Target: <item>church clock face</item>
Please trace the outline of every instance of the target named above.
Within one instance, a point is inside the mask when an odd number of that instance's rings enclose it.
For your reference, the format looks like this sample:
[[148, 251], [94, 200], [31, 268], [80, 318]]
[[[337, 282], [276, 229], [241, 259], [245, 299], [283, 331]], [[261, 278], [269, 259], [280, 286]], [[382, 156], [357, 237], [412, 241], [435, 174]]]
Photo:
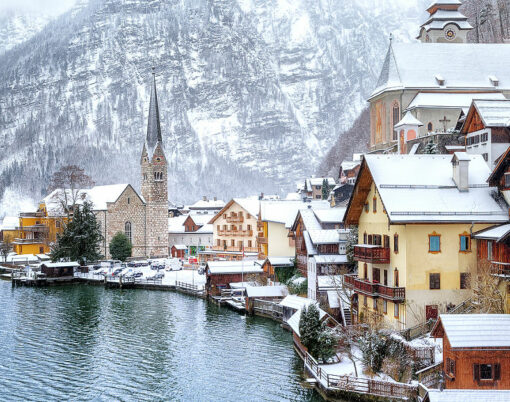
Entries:
[[445, 31], [445, 38], [450, 41], [455, 39], [456, 35], [456, 31], [451, 28], [450, 28]]

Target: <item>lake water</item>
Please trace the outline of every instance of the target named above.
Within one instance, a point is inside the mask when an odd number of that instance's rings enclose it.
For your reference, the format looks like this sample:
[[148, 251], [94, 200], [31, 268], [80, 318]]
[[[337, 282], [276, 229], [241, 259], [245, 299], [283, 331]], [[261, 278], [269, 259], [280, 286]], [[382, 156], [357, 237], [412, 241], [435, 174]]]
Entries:
[[243, 317], [225, 308], [221, 308], [200, 299], [173, 292], [138, 290], [109, 290], [98, 286], [76, 285], [46, 288], [12, 288], [9, 281], [0, 281], [0, 400], [175, 400], [198, 401], [271, 401], [275, 400], [316, 401], [322, 400], [316, 392], [301, 386], [302, 363], [293, 350], [291, 334], [272, 321], [258, 317]]

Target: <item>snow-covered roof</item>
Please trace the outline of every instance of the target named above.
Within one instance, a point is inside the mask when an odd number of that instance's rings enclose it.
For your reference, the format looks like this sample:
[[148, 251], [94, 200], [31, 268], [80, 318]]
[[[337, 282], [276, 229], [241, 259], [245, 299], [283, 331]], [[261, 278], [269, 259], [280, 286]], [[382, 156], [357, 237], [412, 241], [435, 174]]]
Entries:
[[307, 186], [322, 186], [324, 180], [327, 180], [329, 186], [333, 186], [336, 184], [334, 178], [330, 177], [326, 178], [320, 177], [322, 178], [310, 178], [306, 180]]
[[269, 256], [267, 259], [273, 267], [274, 266], [293, 266], [294, 264], [294, 256], [284, 257], [274, 257]]
[[187, 248], [187, 246], [185, 245], [180, 244], [176, 244], [172, 246], [177, 250], [186, 250]]
[[260, 202], [258, 199], [246, 198], [234, 198], [233, 200], [244, 209], [253, 216], [257, 218], [259, 211]]
[[317, 283], [319, 290], [332, 289], [342, 288], [343, 279], [343, 275], [318, 275], [317, 278]]
[[262, 273], [263, 271], [262, 267], [263, 261], [259, 260], [252, 260], [248, 261], [209, 261], [207, 264], [208, 270], [211, 275], [224, 274], [247, 273]]
[[202, 226], [206, 224], [212, 219], [213, 215], [205, 214], [189, 214], [188, 217], [190, 217], [192, 219], [194, 223], [200, 226]]
[[459, 6], [463, 3], [459, 0], [434, 0], [427, 8], [427, 10], [434, 6], [443, 5], [459, 5]]
[[482, 402], [506, 402], [510, 400], [510, 390], [479, 389], [446, 389], [442, 390], [436, 389], [429, 389], [427, 394], [430, 402], [467, 402], [471, 401]]
[[474, 99], [473, 104], [477, 110], [479, 115], [483, 122], [485, 127], [510, 127], [510, 100], [480, 100]]
[[330, 255], [315, 255], [314, 257], [316, 264], [320, 265], [323, 264], [346, 264], [348, 261], [347, 256], [344, 254], [334, 254]]
[[[376, 88], [370, 97], [373, 97], [385, 91], [409, 88], [455, 90], [497, 90], [501, 91], [510, 89], [510, 70], [508, 66], [510, 59], [510, 45], [506, 44], [441, 43], [392, 43], [389, 47]], [[488, 76], [492, 75], [499, 78], [499, 84], [496, 89]], [[439, 74], [445, 80], [444, 85], [440, 85], [436, 78]]]
[[391, 222], [508, 222], [508, 212], [506, 206], [498, 204], [492, 195], [493, 189], [487, 186], [486, 181], [490, 173], [488, 166], [481, 155], [468, 155], [469, 160], [468, 177], [469, 187], [468, 191], [459, 191], [453, 180], [452, 155], [382, 155], [370, 154], [365, 156], [366, 162]]
[[274, 201], [262, 201], [260, 205], [261, 211], [261, 220], [264, 221], [280, 223], [284, 223], [287, 228], [291, 227], [299, 210], [305, 208], [309, 205], [311, 205], [313, 209], [330, 209], [330, 205], [328, 201], [319, 201], [305, 202], [301, 200], [297, 201], [279, 200]]
[[423, 126], [423, 123], [417, 119], [416, 119], [412, 113], [408, 111], [404, 116], [394, 127], [397, 128], [408, 125], [413, 126]]
[[313, 208], [314, 213], [318, 220], [322, 223], [342, 223], [346, 209], [347, 208], [340, 207], [336, 208], [319, 209]]
[[285, 200], [290, 201], [298, 201], [302, 198], [300, 194], [296, 192], [291, 192], [286, 195]]
[[505, 96], [501, 93], [497, 92], [489, 93], [456, 93], [434, 92], [419, 92], [414, 98], [409, 105], [406, 110], [412, 110], [416, 108], [439, 108], [444, 109], [451, 108], [460, 109], [469, 108], [474, 98], [475, 99], [483, 99], [506, 100]]
[[483, 239], [494, 240], [498, 242], [502, 240], [507, 237], [510, 233], [510, 224], [503, 224], [505, 225], [494, 226], [484, 230], [478, 232], [473, 235], [474, 238], [479, 239]]
[[7, 257], [7, 262], [18, 263], [30, 263], [39, 262], [39, 260], [35, 255], [31, 254], [26, 254], [18, 255], [14, 254]]
[[301, 209], [299, 210], [304, 226], [307, 230], [321, 230], [322, 228], [314, 212], [311, 208], [307, 208], [305, 209]]
[[195, 232], [194, 233], [208, 234], [212, 234], [213, 232], [213, 225], [211, 224], [205, 224], [201, 227]]
[[354, 161], [348, 161], [344, 160], [341, 164], [342, 171], [351, 170], [355, 168], [361, 164], [361, 162], [360, 160]]
[[313, 255], [317, 254], [317, 251], [311, 239], [309, 232], [305, 230], [304, 232], [303, 230], [303, 236], [305, 243], [306, 248], [308, 255]]
[[[287, 323], [295, 333], [300, 337], [300, 333], [299, 326], [302, 309], [298, 309], [287, 321]], [[323, 310], [319, 308], [319, 316], [321, 320], [327, 313], [323, 311]]]
[[45, 254], [36, 254], [37, 258], [41, 261], [48, 261], [52, 258], [49, 255]]
[[16, 227], [20, 226], [19, 225], [19, 218], [15, 216], [5, 216], [1, 224], [0, 225], [0, 231], [5, 230], [10, 230], [8, 231], [16, 230]]
[[510, 314], [441, 314], [432, 332], [441, 324], [452, 348], [474, 348], [487, 347], [496, 348], [501, 347], [506, 348], [510, 348]]
[[333, 290], [331, 291], [327, 291], [328, 303], [330, 308], [334, 309], [336, 308], [340, 308], [341, 304], [341, 302], [337, 292]]
[[46, 263], [41, 264], [49, 268], [55, 268], [74, 267], [78, 267], [81, 265], [77, 262], [58, 262], [54, 263], [48, 262], [44, 262]]
[[312, 241], [314, 245], [321, 244], [335, 244], [339, 243], [340, 239], [338, 231], [335, 229], [326, 230], [323, 229], [319, 230], [309, 230], [308, 232]]
[[221, 209], [227, 204], [222, 200], [208, 200], [210, 199], [203, 200], [203, 199], [198, 201], [193, 204], [188, 206], [189, 209]]
[[246, 293], [249, 298], [266, 297], [284, 297], [288, 295], [288, 290], [286, 286], [246, 286]]
[[169, 233], [184, 233], [185, 229], [183, 225], [185, 220], [187, 219], [188, 215], [179, 215], [181, 216], [173, 217], [169, 217], [168, 220], [168, 229]]
[[311, 304], [317, 304], [317, 302], [312, 299], [302, 297], [294, 295], [288, 295], [278, 304], [283, 305], [281, 306], [292, 308], [297, 310], [302, 308]]

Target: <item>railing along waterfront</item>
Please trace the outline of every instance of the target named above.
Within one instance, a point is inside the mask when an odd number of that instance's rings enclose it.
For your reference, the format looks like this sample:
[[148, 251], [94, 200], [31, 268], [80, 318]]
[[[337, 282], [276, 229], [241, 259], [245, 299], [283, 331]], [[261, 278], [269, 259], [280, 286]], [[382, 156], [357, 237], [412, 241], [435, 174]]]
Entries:
[[254, 299], [253, 304], [253, 311], [269, 316], [273, 317], [279, 320], [283, 320], [283, 306], [278, 303], [273, 302], [260, 299]]
[[186, 283], [187, 282], [176, 281], [175, 283], [176, 287], [186, 290], [194, 292], [198, 292], [202, 290], [198, 285]]
[[327, 373], [309, 353], [305, 351], [305, 365], [316, 379], [328, 390], [333, 391], [337, 390], [392, 398], [403, 399], [411, 399], [417, 394], [417, 387], [412, 385], [403, 383], [374, 380], [367, 378], [357, 377], [342, 375], [336, 375]]
[[343, 278], [344, 278], [344, 284], [349, 287], [353, 288], [355, 290], [368, 295], [373, 296], [379, 296], [383, 298], [395, 301], [401, 301], [405, 300], [405, 287], [392, 287], [373, 282], [367, 280], [359, 279], [356, 274], [345, 274]]
[[372, 245], [354, 245], [354, 260], [361, 261], [371, 263], [375, 263], [386, 264], [390, 262], [390, 251], [389, 247], [385, 247]]

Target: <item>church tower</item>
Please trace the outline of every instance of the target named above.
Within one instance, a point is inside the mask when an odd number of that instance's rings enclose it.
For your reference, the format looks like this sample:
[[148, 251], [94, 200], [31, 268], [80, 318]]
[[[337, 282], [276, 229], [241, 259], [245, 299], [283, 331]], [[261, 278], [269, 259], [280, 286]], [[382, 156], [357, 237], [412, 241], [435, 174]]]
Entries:
[[467, 33], [473, 28], [469, 23], [466, 16], [459, 11], [459, 8], [462, 4], [460, 0], [437, 0], [430, 5], [427, 10], [429, 17], [425, 23], [421, 25], [420, 33], [417, 38], [422, 42], [431, 43], [467, 43]]
[[155, 73], [153, 68], [152, 85], [149, 110], [147, 133], [141, 156], [141, 167], [142, 179], [141, 191], [146, 203], [145, 219], [146, 225], [146, 257], [164, 257], [168, 256], [168, 200], [167, 163], [163, 148], [163, 143], [160, 124], [160, 120], [155, 77]]

